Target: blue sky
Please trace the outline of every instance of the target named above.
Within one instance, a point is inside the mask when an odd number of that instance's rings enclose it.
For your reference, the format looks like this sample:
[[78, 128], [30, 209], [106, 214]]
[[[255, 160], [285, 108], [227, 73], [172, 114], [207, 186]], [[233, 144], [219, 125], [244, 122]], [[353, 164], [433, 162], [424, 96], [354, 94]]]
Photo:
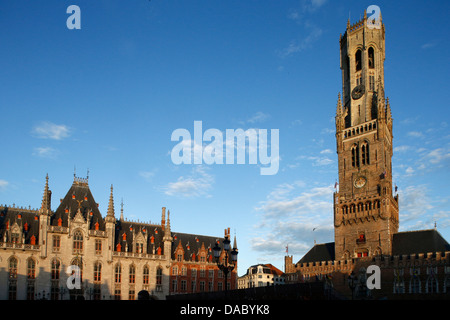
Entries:
[[[347, 18], [356, 23], [370, 4], [380, 6], [386, 33], [385, 90], [390, 100], [394, 121], [394, 146], [393, 169], [394, 182], [400, 189], [400, 231], [436, 228], [450, 241], [449, 167], [450, 163], [449, 100], [449, 1], [375, 1], [288, 0], [190, 1], [135, 0], [43, 1], [1, 0], [0, 5], [0, 68], [1, 148], [3, 152], [0, 162], [0, 204], [40, 207], [46, 174], [49, 173], [53, 210], [71, 186], [75, 166], [77, 176], [85, 177], [89, 168], [89, 184], [102, 213], [106, 215], [110, 186], [114, 186], [116, 217], [120, 215], [120, 202], [123, 197], [125, 217], [131, 220], [159, 222], [163, 205], [170, 210], [172, 231], [223, 236], [223, 230], [230, 226], [232, 235], [236, 234], [239, 248], [239, 276], [255, 263], [270, 263], [283, 270], [286, 244], [297, 262], [315, 243], [334, 242], [332, 219], [332, 195], [337, 175], [334, 129], [334, 116], [338, 94], [341, 89], [341, 72], [339, 68], [339, 35], [345, 32]], [[170, 140], [172, 132], [181, 127], [193, 133], [195, 120], [202, 121], [203, 129], [278, 129], [280, 165], [277, 175], [260, 175], [260, 166], [248, 164], [220, 165], [173, 165], [170, 154], [176, 143]], [[81, 30], [69, 30], [66, 25], [68, 5], [77, 4], [81, 10]]]

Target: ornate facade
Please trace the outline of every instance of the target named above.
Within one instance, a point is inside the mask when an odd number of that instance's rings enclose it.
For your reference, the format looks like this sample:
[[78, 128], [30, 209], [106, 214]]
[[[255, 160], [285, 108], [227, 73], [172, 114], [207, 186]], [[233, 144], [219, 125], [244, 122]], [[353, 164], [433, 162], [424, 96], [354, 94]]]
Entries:
[[[160, 223], [145, 223], [125, 220], [123, 216], [123, 206], [118, 220], [115, 215], [112, 185], [106, 216], [103, 218], [89, 188], [88, 179], [75, 177], [71, 187], [54, 212], [51, 208], [51, 192], [49, 188], [47, 175], [41, 207], [37, 210], [0, 205], [0, 300], [62, 299], [133, 300], [137, 298], [139, 292], [148, 292], [152, 299], [165, 299], [168, 294], [199, 292], [209, 290], [221, 290], [227, 286], [232, 289], [236, 288], [237, 280], [236, 271], [232, 272], [227, 285], [212, 257], [212, 249], [217, 242], [221, 246], [223, 238], [171, 232], [170, 223], [170, 212], [163, 206]], [[229, 237], [229, 231], [224, 236]]]
[[399, 232], [399, 198], [392, 186], [393, 123], [389, 100], [385, 97], [384, 80], [385, 38], [385, 27], [380, 18], [378, 27], [372, 28], [365, 12], [364, 18], [352, 25], [348, 20], [346, 32], [340, 36], [340, 66], [342, 73], [342, 98], [339, 92], [336, 113], [336, 143], [338, 159], [339, 189], [333, 194], [335, 242], [315, 245], [301, 260], [294, 264], [290, 255], [285, 257], [286, 282], [325, 280], [344, 291], [349, 290], [347, 280], [352, 273], [360, 280], [356, 289], [360, 297], [367, 297], [369, 292], [364, 286], [367, 277], [366, 268], [370, 265], [380, 266], [382, 288], [371, 293], [383, 296], [405, 293], [450, 294], [450, 246], [437, 230], [426, 230], [406, 232]]

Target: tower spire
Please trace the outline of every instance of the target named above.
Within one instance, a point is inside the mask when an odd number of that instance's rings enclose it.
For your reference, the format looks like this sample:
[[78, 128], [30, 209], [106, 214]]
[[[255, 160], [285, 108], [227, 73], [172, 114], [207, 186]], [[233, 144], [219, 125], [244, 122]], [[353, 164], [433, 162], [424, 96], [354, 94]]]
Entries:
[[121, 208], [120, 221], [123, 221], [124, 220], [123, 211], [123, 204], [124, 206], [123, 202], [123, 198], [122, 197], [121, 204]]
[[48, 172], [46, 175], [46, 181], [44, 189], [43, 197], [41, 205], [41, 211], [42, 213], [46, 213], [48, 214], [50, 210], [50, 204], [51, 198], [50, 200], [51, 192], [49, 189], [49, 187], [48, 180], [49, 182]]
[[113, 185], [111, 185], [110, 197], [107, 212], [107, 216], [115, 217], [114, 207], [113, 192]]

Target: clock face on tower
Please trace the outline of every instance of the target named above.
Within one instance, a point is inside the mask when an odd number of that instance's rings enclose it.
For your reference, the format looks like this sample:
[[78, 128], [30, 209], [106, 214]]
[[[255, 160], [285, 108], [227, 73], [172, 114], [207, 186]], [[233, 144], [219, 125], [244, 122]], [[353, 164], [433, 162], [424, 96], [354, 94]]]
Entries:
[[365, 91], [365, 88], [363, 84], [359, 84], [361, 85], [357, 85], [352, 91], [352, 98], [355, 100], [357, 100], [361, 98]]
[[357, 188], [361, 188], [365, 186], [366, 182], [367, 181], [365, 177], [361, 176], [359, 177], [357, 177], [354, 181], [354, 186]]

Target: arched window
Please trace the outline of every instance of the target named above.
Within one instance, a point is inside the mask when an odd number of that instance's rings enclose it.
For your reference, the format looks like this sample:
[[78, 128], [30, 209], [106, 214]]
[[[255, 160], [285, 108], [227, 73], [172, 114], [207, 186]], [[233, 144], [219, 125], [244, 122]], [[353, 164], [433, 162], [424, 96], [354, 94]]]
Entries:
[[369, 150], [369, 146], [367, 142], [364, 142], [361, 147], [361, 159], [362, 165], [366, 165], [370, 164]]
[[369, 68], [375, 68], [374, 51], [375, 50], [371, 47], [369, 47], [368, 52], [368, 64]]
[[359, 149], [357, 145], [353, 145], [351, 150], [352, 154], [352, 167], [359, 167]]
[[146, 264], [143, 269], [143, 283], [144, 285], [148, 285], [149, 283], [149, 268]]
[[121, 283], [121, 266], [118, 262], [118, 264], [116, 264], [115, 269], [115, 283]]
[[72, 260], [71, 265], [74, 266], [78, 267], [78, 270], [74, 269], [73, 272], [73, 274], [76, 274], [77, 270], [79, 273], [79, 278], [81, 282], [83, 278], [83, 265], [82, 261], [80, 257], [76, 257], [76, 258]]
[[135, 267], [134, 265], [130, 265], [129, 270], [129, 282], [130, 284], [134, 284], [135, 282]]
[[94, 265], [94, 283], [98, 283], [101, 282], [101, 272], [102, 266], [100, 262], [96, 262]]
[[356, 53], [355, 54], [355, 71], [360, 71], [362, 68], [362, 57], [361, 50], [358, 49]]
[[73, 241], [73, 250], [74, 254], [78, 253], [82, 253], [83, 249], [83, 235], [81, 231], [80, 230], [76, 230], [78, 231], [75, 231]]

